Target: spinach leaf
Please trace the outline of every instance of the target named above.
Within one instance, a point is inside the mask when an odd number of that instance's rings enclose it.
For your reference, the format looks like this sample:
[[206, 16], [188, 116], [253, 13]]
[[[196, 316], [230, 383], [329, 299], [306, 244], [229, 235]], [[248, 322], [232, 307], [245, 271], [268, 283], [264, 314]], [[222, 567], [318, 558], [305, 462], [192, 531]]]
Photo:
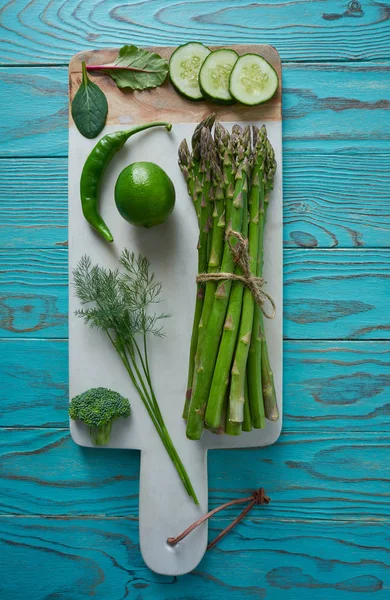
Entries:
[[116, 83], [119, 88], [130, 88], [134, 90], [141, 90], [160, 86], [165, 80], [167, 76], [169, 67], [168, 61], [156, 53], [145, 50], [132, 45], [125, 45], [120, 49], [118, 57], [112, 65], [88, 65], [88, 71], [101, 70], [106, 71]]
[[95, 84], [89, 80], [86, 67], [85, 62], [82, 62], [82, 82], [73, 100], [71, 110], [73, 119], [77, 128], [84, 137], [89, 138], [95, 138], [101, 131], [105, 124], [108, 111], [108, 105], [106, 97], [102, 90]]

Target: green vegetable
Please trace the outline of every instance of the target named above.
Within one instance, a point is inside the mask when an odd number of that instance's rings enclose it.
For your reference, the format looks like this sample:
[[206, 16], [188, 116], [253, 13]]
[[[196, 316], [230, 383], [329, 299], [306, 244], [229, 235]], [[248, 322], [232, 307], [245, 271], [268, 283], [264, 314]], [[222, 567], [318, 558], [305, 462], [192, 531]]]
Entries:
[[107, 99], [101, 89], [94, 83], [89, 80], [86, 69], [85, 62], [82, 62], [82, 82], [73, 100], [71, 109], [72, 117], [77, 128], [84, 137], [92, 139], [96, 137], [101, 132], [105, 125], [108, 111]]
[[265, 102], [271, 99], [277, 90], [279, 82], [278, 76], [272, 65], [259, 55], [248, 53], [238, 58], [231, 72], [229, 88], [230, 94], [238, 101], [246, 105], [257, 105]]
[[123, 147], [125, 143], [132, 135], [152, 127], [163, 126], [170, 132], [172, 125], [164, 122], [155, 122], [137, 126], [125, 131], [118, 131], [104, 136], [96, 145], [85, 162], [81, 176], [80, 185], [80, 189], [81, 203], [84, 216], [93, 229], [97, 231], [102, 238], [109, 242], [113, 242], [113, 236], [101, 216], [98, 209], [98, 202], [100, 185], [105, 171], [114, 155]]
[[[232, 250], [238, 238], [229, 234], [229, 230], [241, 233], [244, 238], [248, 237], [248, 268], [252, 275], [262, 277], [264, 222], [276, 168], [275, 156], [264, 126], [259, 130], [256, 126], [252, 126], [252, 141], [249, 126], [243, 130], [237, 125], [233, 126], [231, 135], [220, 123], [215, 124], [214, 140], [210, 134], [210, 127], [203, 121], [196, 129], [198, 143], [194, 144], [191, 153], [184, 139], [179, 149], [179, 164], [186, 180], [189, 193], [193, 197], [200, 228], [198, 251], [201, 257], [202, 247], [207, 248], [208, 262], [206, 267], [209, 274], [220, 274], [218, 281], [201, 277], [197, 284], [197, 299], [192, 334], [186, 399], [183, 415], [187, 420], [187, 437], [199, 440], [204, 426], [214, 433], [224, 432], [228, 435], [235, 435], [265, 426], [265, 417], [274, 421], [279, 417], [273, 380], [264, 332], [263, 313], [257, 305], [249, 289], [244, 289], [242, 281], [224, 279], [223, 273], [243, 274], [240, 264], [236, 265]], [[209, 211], [210, 203], [214, 208], [205, 228], [202, 211]], [[204, 273], [205, 268], [203, 260], [198, 263], [199, 271]]]
[[199, 72], [205, 59], [210, 53], [210, 49], [198, 42], [192, 42], [180, 46], [175, 50], [171, 56], [169, 63], [169, 71], [171, 82], [179, 93], [190, 100], [199, 100], [204, 97], [200, 89], [199, 82]]
[[[223, 330], [226, 311], [229, 300], [232, 281], [228, 280], [219, 283], [216, 290], [212, 309], [207, 326], [207, 331], [201, 347], [199, 347], [199, 339], [195, 363], [192, 396], [189, 409], [186, 432], [188, 439], [200, 439], [204, 423], [204, 412], [206, 408], [220, 341]], [[248, 132], [243, 133], [239, 127], [235, 126], [233, 133], [236, 152], [237, 171], [235, 177], [235, 188], [232, 203], [232, 210], [230, 222], [226, 225], [235, 231], [241, 231], [244, 205], [243, 193], [247, 190], [247, 181], [246, 174], [248, 166], [248, 160], [246, 152], [250, 142]], [[234, 258], [226, 242], [224, 249], [221, 267], [221, 272], [234, 272]], [[231, 238], [231, 244], [235, 246], [235, 240]]]
[[[231, 367], [240, 322], [242, 305], [243, 287], [241, 283], [237, 281], [233, 281], [220, 345], [217, 358], [212, 384], [210, 390], [205, 417], [205, 423], [209, 425], [209, 421], [215, 421], [215, 407], [218, 403], [219, 398], [225, 398], [228, 387], [230, 368], [234, 374], [235, 366]], [[246, 239], [248, 232], [249, 219], [248, 210], [248, 193], [246, 188], [243, 191], [243, 204], [244, 202], [241, 235]], [[226, 433], [230, 435], [240, 435], [242, 427], [241, 423], [232, 419], [228, 408], [226, 414]], [[242, 276], [242, 271], [240, 267], [236, 267], [236, 273]], [[216, 422], [219, 423], [222, 415], [217, 413], [217, 417]]]
[[[244, 389], [235, 397], [235, 401], [231, 402], [231, 396], [236, 392], [236, 383], [240, 376], [240, 364], [234, 357], [236, 347], [249, 346], [250, 338], [250, 333], [245, 335], [239, 332], [245, 323], [244, 327], [252, 327], [253, 315], [248, 313], [242, 308], [243, 298], [249, 290], [244, 290], [242, 284], [238, 282], [233, 282], [223, 333], [206, 410], [205, 419], [206, 424], [212, 427], [216, 427], [221, 418], [226, 392], [230, 383], [230, 395], [227, 419], [238, 424], [233, 434], [238, 434], [241, 427], [244, 403]], [[257, 246], [253, 248], [253, 236], [257, 237], [258, 201], [256, 206], [256, 201], [258, 193], [256, 182], [258, 178], [254, 178], [253, 171], [256, 171], [256, 165], [264, 160], [265, 148], [260, 144], [254, 144], [251, 160], [252, 164], [252, 185], [250, 190], [249, 201], [250, 218], [249, 223], [249, 251], [252, 243], [252, 250], [255, 254], [254, 262], [256, 266]], [[248, 224], [243, 222], [242, 234], [246, 239], [248, 235]], [[244, 375], [243, 380], [245, 383], [245, 372], [246, 360], [244, 360]], [[227, 427], [228, 433], [233, 427]], [[253, 302], [253, 296], [249, 293], [250, 298]], [[229, 377], [231, 371], [231, 381]]]
[[119, 418], [127, 418], [130, 414], [130, 405], [129, 401], [118, 393], [103, 387], [99, 387], [90, 389], [78, 395], [72, 399], [69, 408], [69, 414], [71, 419], [81, 421], [88, 426], [91, 439], [95, 445], [107, 445], [110, 439], [111, 432], [113, 421]]
[[[192, 137], [192, 153], [191, 155], [186, 140], [183, 140], [179, 148], [179, 166], [186, 180], [188, 192], [193, 201], [200, 229], [200, 205], [203, 191], [204, 163], [200, 159], [201, 153], [203, 156], [203, 147], [201, 143], [202, 132], [204, 128], [211, 130], [215, 119], [215, 114], [213, 113], [200, 122], [197, 126]], [[195, 308], [192, 330], [190, 349], [189, 366], [186, 395], [186, 400], [183, 412], [183, 417], [187, 419], [188, 408], [192, 393], [192, 385], [195, 355], [198, 341], [199, 325], [202, 314], [204, 298], [204, 286], [201, 284], [197, 284]], [[201, 261], [198, 247], [198, 269]], [[201, 263], [201, 268], [205, 267]]]
[[134, 90], [141, 90], [158, 87], [165, 81], [168, 73], [168, 61], [155, 52], [151, 52], [137, 47], [133, 45], [125, 45], [120, 49], [118, 57], [112, 65], [88, 65], [87, 70], [91, 72], [96, 71], [106, 71], [116, 83], [119, 89], [130, 88]]
[[229, 82], [231, 72], [238, 58], [238, 54], [233, 49], [219, 49], [210, 53], [206, 58], [199, 73], [199, 83], [202, 93], [205, 97], [218, 103], [229, 104], [235, 101], [229, 90]]
[[159, 436], [179, 475], [188, 494], [198, 504], [196, 495], [184, 466], [174, 446], [162, 416], [153, 386], [148, 357], [147, 342], [148, 334], [163, 337], [161, 322], [168, 315], [151, 313], [146, 309], [160, 301], [162, 286], [150, 271], [150, 262], [141, 255], [137, 256], [125, 249], [122, 253], [120, 259], [121, 270], [106, 269], [98, 265], [92, 266], [90, 258], [86, 256], [82, 257], [73, 273], [76, 296], [84, 307], [76, 311], [76, 315], [83, 319], [87, 325], [102, 331], [107, 335], [129, 376], [154, 425]]
[[248, 382], [247, 378], [245, 381], [245, 391], [244, 412], [244, 419], [242, 425], [242, 431], [247, 432], [251, 431], [252, 429], [252, 420], [249, 401]]
[[[219, 271], [221, 265], [223, 252], [226, 218], [230, 219], [230, 207], [229, 207], [227, 216], [225, 210], [225, 194], [229, 194], [229, 199], [232, 200], [233, 190], [233, 184], [229, 190], [225, 189], [223, 169], [221, 168], [224, 154], [229, 155], [230, 136], [227, 131], [217, 122], [215, 130], [215, 149], [210, 142], [209, 152], [212, 156], [211, 189], [213, 193], [210, 199], [214, 207], [212, 213], [212, 233], [208, 235], [207, 244], [209, 249], [208, 256], [208, 262], [204, 267], [203, 272], [214, 273]], [[198, 346], [202, 347], [204, 336], [206, 335], [209, 317], [213, 306], [214, 296], [217, 287], [216, 282], [206, 282], [204, 302], [201, 318], [199, 325], [199, 337]]]
[[[253, 296], [249, 289], [245, 289], [243, 297], [242, 313], [237, 345], [233, 361], [229, 402], [229, 420], [238, 423], [242, 423], [244, 419], [244, 405], [245, 389], [246, 367], [251, 339], [255, 304]], [[250, 212], [249, 243], [250, 269], [252, 274], [256, 275], [259, 240], [259, 232], [260, 210], [263, 210], [264, 185], [263, 181], [264, 176], [266, 153], [266, 132], [264, 127], [260, 132], [255, 127], [254, 130], [256, 143], [254, 151], [252, 174], [252, 182], [250, 198]], [[259, 427], [264, 426], [264, 422], [261, 418], [262, 407], [253, 406], [252, 410], [253, 414], [254, 426]], [[262, 396], [256, 396], [257, 399]]]
[[[264, 331], [263, 314], [259, 308], [255, 305], [255, 311], [253, 329], [258, 332], [254, 342], [254, 347], [248, 362], [248, 369], [249, 382], [248, 389], [251, 406], [256, 401], [262, 390], [265, 417], [269, 420], [273, 421], [277, 421], [279, 417], [279, 413], [274, 384], [273, 375], [269, 361], [267, 345]], [[273, 188], [274, 175], [276, 170], [276, 164], [274, 152], [272, 147], [267, 139], [266, 175], [264, 179], [264, 209], [260, 211], [259, 230], [260, 239], [259, 244], [257, 271], [257, 276], [262, 277], [263, 257], [263, 239], [264, 227], [269, 201], [270, 192]], [[258, 375], [259, 369], [261, 373], [260, 378]]]
[[240, 56], [231, 48], [222, 48], [212, 51], [199, 42], [191, 42], [180, 46], [173, 52], [169, 64], [169, 71], [171, 82], [179, 93], [190, 100], [199, 100], [206, 98], [214, 102], [228, 104], [238, 101], [243, 104], [251, 106], [263, 103], [272, 98], [278, 87], [279, 81], [277, 73], [270, 63], [258, 54], [250, 53]]

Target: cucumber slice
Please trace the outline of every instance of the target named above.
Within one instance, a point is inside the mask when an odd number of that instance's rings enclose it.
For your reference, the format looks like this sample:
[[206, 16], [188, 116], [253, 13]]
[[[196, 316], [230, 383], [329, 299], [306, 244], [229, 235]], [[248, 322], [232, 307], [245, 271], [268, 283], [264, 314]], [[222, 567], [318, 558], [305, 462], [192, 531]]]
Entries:
[[204, 61], [199, 74], [199, 83], [201, 91], [205, 97], [220, 103], [230, 103], [235, 101], [229, 91], [229, 81], [231, 72], [238, 58], [238, 54], [234, 50], [228, 49], [219, 49], [210, 53]]
[[269, 100], [275, 93], [278, 87], [279, 80], [276, 71], [265, 59], [258, 55], [249, 53], [240, 57], [234, 66], [230, 76], [230, 93], [236, 100], [246, 105], [255, 105], [263, 103]]
[[192, 42], [178, 47], [171, 56], [169, 64], [169, 70], [170, 78], [172, 83], [179, 93], [192, 100], [201, 100], [203, 96], [199, 86], [199, 82], [198, 78], [201, 67], [206, 57], [210, 54], [210, 50], [201, 43]]

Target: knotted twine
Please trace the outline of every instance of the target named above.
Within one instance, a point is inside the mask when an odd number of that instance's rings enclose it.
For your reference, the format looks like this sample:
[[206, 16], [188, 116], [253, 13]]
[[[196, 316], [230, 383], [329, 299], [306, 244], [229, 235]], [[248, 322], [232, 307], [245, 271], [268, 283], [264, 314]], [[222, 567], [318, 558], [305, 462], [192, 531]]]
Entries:
[[167, 542], [170, 546], [174, 546], [181, 541], [197, 527], [218, 512], [233, 505], [249, 502], [248, 504], [233, 522], [228, 525], [217, 537], [208, 544], [207, 551], [217, 544], [234, 526], [238, 524], [255, 505], [270, 504], [270, 498], [265, 493], [264, 489], [261, 488], [252, 492], [251, 496], [230, 501], [210, 511], [187, 528], [187, 529], [177, 536], [168, 538]]
[[[271, 296], [263, 289], [265, 281], [262, 277], [257, 277], [251, 273], [250, 264], [250, 256], [247, 249], [248, 241], [239, 232], [232, 230], [226, 230], [225, 239], [233, 256], [235, 262], [241, 269], [242, 275], [235, 273], [226, 272], [212, 273], [201, 273], [196, 276], [196, 283], [206, 283], [210, 281], [215, 281], [217, 282], [225, 280], [238, 281], [249, 289], [254, 299], [266, 318], [271, 319], [275, 318], [276, 308], [275, 303]], [[267, 300], [271, 304], [272, 310], [270, 313], [265, 310], [264, 306]], [[230, 238], [232, 237], [236, 239], [236, 245], [232, 244]]]
[[[232, 230], [228, 230], [225, 235], [225, 239], [233, 256], [235, 262], [241, 269], [242, 275], [227, 272], [213, 273], [199, 273], [196, 279], [197, 283], [206, 283], [209, 281], [221, 281], [226, 280], [239, 281], [250, 290], [256, 303], [260, 308], [266, 318], [273, 319], [275, 315], [276, 309], [275, 303], [272, 298], [263, 288], [265, 282], [263, 278], [252, 275], [250, 268], [250, 257], [247, 248], [247, 240], [238, 232]], [[210, 511], [192, 524], [178, 536], [168, 538], [167, 543], [171, 546], [175, 546], [200, 525], [218, 512], [233, 505], [239, 504], [247, 502], [248, 504], [236, 518], [213, 540], [207, 545], [207, 550], [211, 549], [215, 545], [244, 518], [249, 511], [256, 505], [269, 504], [270, 499], [265, 493], [264, 488], [252, 492], [251, 496], [230, 501]], [[268, 300], [271, 305], [273, 311], [269, 314], [264, 308], [264, 304]], [[231, 236], [236, 239], [236, 244], [233, 246], [230, 240]]]

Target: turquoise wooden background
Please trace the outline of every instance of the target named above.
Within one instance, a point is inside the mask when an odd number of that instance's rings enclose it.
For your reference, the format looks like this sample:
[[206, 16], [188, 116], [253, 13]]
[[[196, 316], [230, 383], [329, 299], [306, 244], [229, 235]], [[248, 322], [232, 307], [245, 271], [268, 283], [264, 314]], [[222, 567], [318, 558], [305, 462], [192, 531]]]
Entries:
[[[390, 593], [389, 507], [390, 261], [389, 141], [390, 135], [389, 2], [365, 0], [361, 3], [333, 0], [248, 2], [244, 0], [66, 0], [0, 0], [0, 40], [0, 397], [1, 509], [0, 522], [0, 600], [87, 600], [120, 600], [127, 597], [139, 600], [220, 599], [325, 600], [389, 599]], [[205, 557], [194, 573], [180, 578], [156, 576], [143, 565], [138, 548], [138, 453], [82, 450], [69, 439], [67, 415], [67, 62], [80, 49], [120, 45], [125, 43], [173, 45], [194, 39], [213, 44], [248, 42], [271, 43], [281, 52], [284, 70], [285, 344], [285, 425], [278, 445], [262, 450], [210, 452], [210, 507], [264, 485], [273, 503], [256, 511]], [[233, 509], [211, 523], [211, 536], [238, 512]]]

